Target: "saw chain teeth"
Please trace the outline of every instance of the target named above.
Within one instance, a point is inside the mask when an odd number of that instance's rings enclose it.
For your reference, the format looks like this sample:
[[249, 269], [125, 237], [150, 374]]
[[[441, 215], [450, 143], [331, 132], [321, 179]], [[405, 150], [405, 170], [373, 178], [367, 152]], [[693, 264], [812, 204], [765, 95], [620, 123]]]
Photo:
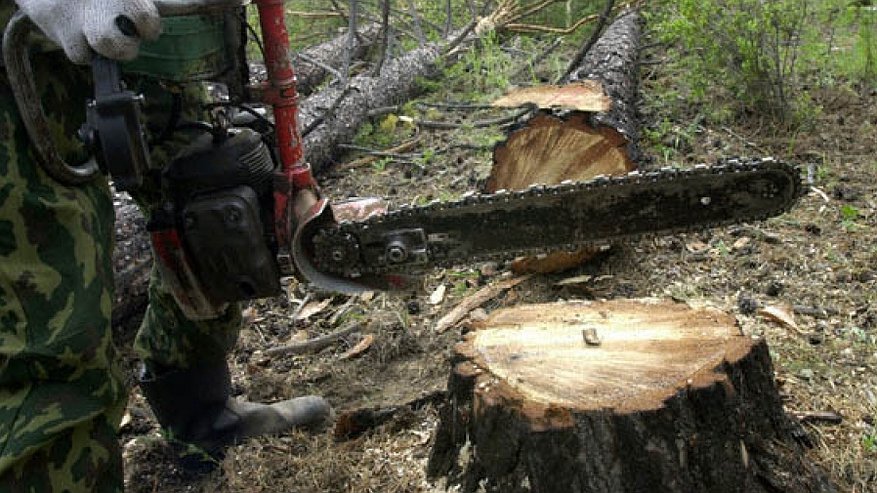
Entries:
[[[430, 259], [426, 268], [451, 267], [475, 262], [498, 261], [516, 257], [590, 248], [596, 249], [610, 245], [709, 229], [745, 221], [759, 221], [787, 212], [803, 193], [800, 171], [797, 167], [782, 163], [772, 158], [745, 159], [733, 157], [722, 159], [714, 166], [700, 165], [685, 169], [666, 167], [652, 171], [636, 171], [620, 176], [597, 176], [585, 182], [564, 181], [556, 185], [535, 184], [522, 190], [498, 190], [491, 194], [469, 193], [451, 202], [434, 201], [422, 206], [406, 204], [383, 215], [356, 222], [347, 221], [322, 228], [314, 238], [317, 266], [322, 270], [349, 276], [368, 274], [398, 273], [403, 274], [421, 272], [424, 266], [393, 265], [387, 261], [376, 265], [365, 265], [361, 258], [353, 259], [361, 253], [360, 240], [365, 237], [372, 238], [380, 226], [403, 218], [413, 218], [438, 212], [453, 213], [452, 210], [479, 205], [489, 214], [491, 206], [503, 205], [528, 197], [543, 197], [583, 192], [603, 188], [672, 182], [699, 175], [721, 175], [771, 169], [781, 170], [788, 174], [794, 174], [790, 199], [774, 208], [755, 214], [704, 223], [689, 224], [655, 232], [640, 232], [632, 234], [619, 234], [608, 240], [589, 240], [545, 247], [501, 249], [489, 254], [466, 254], [461, 258], [449, 257], [446, 252], [430, 249]], [[780, 190], [771, 189], [764, 192], [765, 197], [775, 196]]]

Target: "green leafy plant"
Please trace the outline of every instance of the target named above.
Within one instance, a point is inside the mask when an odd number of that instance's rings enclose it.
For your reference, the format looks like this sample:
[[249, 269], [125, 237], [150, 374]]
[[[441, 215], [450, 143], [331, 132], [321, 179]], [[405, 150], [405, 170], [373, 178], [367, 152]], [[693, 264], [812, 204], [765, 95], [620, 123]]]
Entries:
[[877, 453], [877, 433], [868, 433], [863, 435], [862, 440], [862, 446], [865, 451], [869, 453]]
[[857, 227], [856, 220], [860, 217], [860, 213], [859, 209], [851, 205], [847, 204], [842, 206], [840, 210], [841, 214], [842, 222], [842, 226], [848, 231], [853, 229]]
[[[683, 51], [686, 66], [694, 73], [690, 80], [690, 97], [701, 102], [710, 97], [723, 96], [738, 106], [736, 110], [758, 113], [784, 120], [794, 116], [798, 106], [806, 103], [795, 90], [802, 45], [809, 37], [809, 29], [814, 14], [813, 0], [681, 0], [667, 5], [653, 22], [664, 41], [677, 43]], [[726, 94], [716, 94], [718, 87]]]

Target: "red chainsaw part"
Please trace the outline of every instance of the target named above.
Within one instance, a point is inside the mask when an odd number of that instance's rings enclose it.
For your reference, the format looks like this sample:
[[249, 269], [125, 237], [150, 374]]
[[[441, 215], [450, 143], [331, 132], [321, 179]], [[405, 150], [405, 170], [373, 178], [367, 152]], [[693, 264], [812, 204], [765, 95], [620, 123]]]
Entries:
[[228, 305], [227, 303], [214, 304], [205, 291], [195, 271], [194, 265], [189, 257], [177, 230], [172, 228], [155, 230], [150, 233], [151, 242], [156, 256], [156, 267], [159, 271], [162, 278], [174, 296], [180, 309], [192, 320], [212, 319], [218, 317], [224, 313]]
[[276, 143], [280, 155], [281, 169], [276, 173], [274, 181], [275, 215], [275, 232], [278, 243], [283, 248], [291, 244], [294, 220], [292, 209], [292, 198], [297, 191], [305, 189], [316, 190], [317, 185], [307, 164], [302, 163], [303, 151], [301, 139], [298, 129], [298, 98], [296, 88], [296, 78], [291, 62], [289, 46], [289, 36], [285, 23], [284, 0], [255, 0], [259, 15], [268, 78], [262, 92], [263, 102], [272, 106], [274, 115]]

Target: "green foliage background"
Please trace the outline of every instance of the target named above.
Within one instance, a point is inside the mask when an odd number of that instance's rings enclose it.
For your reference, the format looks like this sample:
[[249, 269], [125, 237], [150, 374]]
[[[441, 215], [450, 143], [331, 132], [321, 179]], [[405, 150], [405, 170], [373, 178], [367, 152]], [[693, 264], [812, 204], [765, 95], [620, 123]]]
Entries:
[[680, 0], [662, 3], [661, 8], [646, 9], [652, 28], [666, 44], [680, 48], [674, 62], [688, 70], [684, 97], [693, 102], [709, 102], [715, 106], [710, 115], [721, 119], [740, 114], [753, 114], [766, 116], [795, 125], [805, 122], [814, 110], [807, 89], [815, 84], [840, 84], [877, 85], [877, 9], [870, 1], [830, 0]]

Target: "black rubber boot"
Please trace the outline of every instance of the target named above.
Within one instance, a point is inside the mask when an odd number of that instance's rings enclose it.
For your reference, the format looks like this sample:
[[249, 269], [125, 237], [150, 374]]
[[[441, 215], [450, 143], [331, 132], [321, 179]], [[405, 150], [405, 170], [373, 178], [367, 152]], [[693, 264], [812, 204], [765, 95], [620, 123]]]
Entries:
[[148, 364], [144, 364], [140, 378], [140, 387], [161, 426], [168, 431], [173, 439], [195, 445], [214, 458], [222, 457], [222, 448], [248, 437], [279, 433], [295, 428], [317, 428], [326, 424], [331, 416], [331, 408], [326, 400], [318, 396], [305, 396], [269, 404], [250, 403], [230, 397], [230, 376], [227, 364], [223, 362], [189, 369], [161, 368]]

